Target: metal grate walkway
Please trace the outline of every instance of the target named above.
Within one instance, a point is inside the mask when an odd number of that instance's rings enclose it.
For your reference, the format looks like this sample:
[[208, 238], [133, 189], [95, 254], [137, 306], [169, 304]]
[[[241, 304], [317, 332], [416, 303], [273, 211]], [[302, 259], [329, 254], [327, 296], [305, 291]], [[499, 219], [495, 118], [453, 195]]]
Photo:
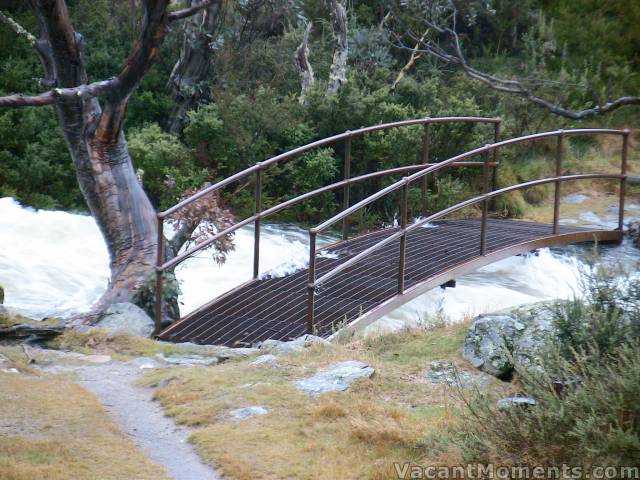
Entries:
[[[415, 229], [407, 235], [405, 280], [405, 294], [398, 295], [399, 244], [395, 241], [374, 253], [368, 258], [346, 269], [316, 291], [315, 304], [315, 326], [317, 335], [327, 337], [359, 318], [367, 317], [372, 320], [423, 292], [459, 275], [502, 258], [546, 246], [597, 240], [610, 241], [619, 240], [619, 231], [599, 231], [563, 226], [555, 236], [552, 225], [496, 218], [487, 222], [487, 250], [485, 256], [479, 256], [480, 220], [451, 220], [435, 222], [433, 227]], [[284, 277], [252, 280], [206, 305], [161, 332], [159, 338], [170, 341], [235, 346], [249, 346], [269, 338], [284, 340], [293, 339], [307, 332], [306, 320], [308, 271], [304, 269]], [[332, 255], [323, 255], [316, 259], [316, 273], [320, 276], [398, 230], [393, 228], [375, 232], [335, 244], [322, 250]]]

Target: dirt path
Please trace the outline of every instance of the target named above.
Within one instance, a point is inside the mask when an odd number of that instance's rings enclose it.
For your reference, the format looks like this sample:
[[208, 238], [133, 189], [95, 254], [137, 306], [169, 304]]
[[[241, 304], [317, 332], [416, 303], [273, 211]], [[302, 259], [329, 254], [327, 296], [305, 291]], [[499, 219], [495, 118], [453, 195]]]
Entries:
[[134, 384], [141, 372], [137, 367], [119, 362], [111, 362], [106, 364], [68, 367], [78, 375], [78, 383], [95, 395], [98, 399], [115, 418], [120, 426], [148, 457], [158, 464], [164, 466], [170, 475], [176, 480], [221, 480], [219, 474], [212, 468], [204, 463], [187, 441], [190, 431], [186, 428], [177, 426], [171, 418], [165, 416], [161, 406], [152, 399], [152, 390], [137, 386]]

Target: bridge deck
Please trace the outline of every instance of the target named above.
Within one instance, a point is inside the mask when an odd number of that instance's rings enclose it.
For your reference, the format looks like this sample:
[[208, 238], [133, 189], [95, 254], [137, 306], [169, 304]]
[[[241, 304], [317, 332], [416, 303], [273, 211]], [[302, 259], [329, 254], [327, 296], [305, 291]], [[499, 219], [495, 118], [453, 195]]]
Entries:
[[[248, 346], [269, 338], [288, 340], [306, 333], [306, 319], [308, 270], [304, 269], [284, 277], [259, 279], [248, 283], [196, 311], [160, 333], [160, 339], [179, 342], [189, 341], [202, 344], [216, 344], [234, 346]], [[399, 251], [399, 242], [392, 242], [367, 259], [349, 268], [318, 288], [315, 303], [315, 323], [318, 335], [329, 337], [339, 325], [344, 325], [397, 296]], [[479, 256], [480, 220], [449, 220], [437, 222], [433, 228], [419, 228], [407, 236], [405, 291], [432, 279], [441, 278], [442, 273], [469, 264], [469, 270], [475, 268], [471, 262]], [[555, 242], [543, 242], [553, 236], [552, 225], [521, 221], [497, 219], [487, 221], [487, 256], [500, 251], [515, 253], [519, 245], [523, 251], [554, 243], [567, 243], [592, 239], [592, 230], [570, 227], [561, 227], [560, 233], [565, 234], [562, 240]], [[318, 277], [394, 232], [396, 229], [387, 229], [341, 242], [327, 248], [322, 252], [332, 253], [318, 258], [316, 270]]]

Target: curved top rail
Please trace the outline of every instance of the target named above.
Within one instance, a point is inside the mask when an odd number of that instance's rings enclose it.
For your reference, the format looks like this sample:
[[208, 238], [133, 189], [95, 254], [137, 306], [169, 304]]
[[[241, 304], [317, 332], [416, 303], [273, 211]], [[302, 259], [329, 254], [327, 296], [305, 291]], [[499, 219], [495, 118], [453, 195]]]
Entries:
[[479, 154], [489, 152], [505, 146], [513, 145], [541, 139], [562, 136], [586, 134], [605, 134], [626, 136], [630, 133], [629, 129], [620, 130], [616, 129], [571, 129], [567, 130], [559, 130], [534, 134], [510, 139], [483, 146], [455, 156], [441, 162], [404, 178], [373, 194], [318, 225], [314, 228], [310, 229], [310, 233], [314, 235], [321, 232], [365, 206], [400, 188], [404, 185], [431, 173], [437, 171], [454, 163]]
[[[234, 232], [239, 229], [255, 221], [269, 216], [282, 210], [323, 193], [348, 185], [370, 179], [424, 168], [425, 164], [416, 164], [407, 166], [397, 167], [385, 170], [373, 172], [339, 181], [329, 185], [321, 187], [285, 201], [255, 214], [217, 233], [206, 240], [174, 257], [159, 266], [162, 270], [166, 270], [178, 264], [198, 251], [206, 248], [219, 239]], [[453, 166], [482, 166], [483, 162], [458, 162]]]
[[407, 120], [376, 125], [348, 131], [298, 147], [251, 166], [196, 193], [164, 211], [157, 213], [160, 219], [165, 218], [195, 201], [240, 179], [266, 167], [310, 150], [332, 144], [344, 139], [351, 138], [377, 131], [407, 126], [418, 125], [444, 123], [491, 123], [496, 124], [501, 122], [501, 118], [481, 117], [425, 117], [423, 118]]
[[550, 177], [526, 182], [496, 190], [477, 196], [454, 205], [435, 213], [408, 226], [404, 229], [400, 229], [395, 233], [387, 237], [383, 240], [373, 245], [315, 280], [314, 284], [317, 286], [341, 272], [386, 245], [408, 233], [432, 221], [464, 208], [511, 191], [548, 183], [592, 179], [624, 179], [626, 175], [618, 174], [596, 173], [589, 174], [580, 174]]

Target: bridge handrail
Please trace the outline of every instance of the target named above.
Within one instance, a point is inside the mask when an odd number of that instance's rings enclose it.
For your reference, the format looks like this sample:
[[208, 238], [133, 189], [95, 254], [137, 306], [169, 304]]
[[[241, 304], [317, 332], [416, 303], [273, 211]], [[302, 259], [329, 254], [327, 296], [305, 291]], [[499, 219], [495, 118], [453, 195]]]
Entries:
[[619, 174], [592, 173], [590, 174], [579, 174], [544, 178], [510, 186], [477, 196], [449, 207], [420, 220], [393, 234], [356, 255], [315, 280], [316, 287], [333, 277], [344, 270], [378, 250], [383, 246], [388, 244], [406, 234], [430, 222], [462, 209], [508, 192], [516, 190], [553, 182], [562, 182], [592, 179], [623, 179], [627, 176]]
[[[407, 233], [431, 220], [442, 217], [452, 212], [476, 203], [483, 202], [480, 242], [480, 256], [486, 255], [486, 226], [488, 214], [488, 200], [508, 191], [551, 182], [555, 183], [553, 223], [553, 233], [557, 234], [559, 230], [560, 186], [564, 181], [579, 179], [598, 178], [611, 178], [620, 180], [620, 194], [618, 228], [623, 230], [625, 192], [626, 188], [629, 129], [573, 129], [539, 133], [510, 139], [483, 146], [456, 156], [408, 176], [377, 192], [346, 209], [317, 226], [309, 229], [309, 249], [307, 323], [308, 333], [314, 333], [314, 305], [315, 291], [319, 283], [324, 282], [373, 252], [396, 239], [400, 239], [400, 247], [398, 281], [398, 294], [404, 294], [404, 280], [406, 241]], [[337, 266], [316, 280], [315, 272], [317, 234], [325, 230], [340, 220], [344, 220], [351, 214], [378, 199], [402, 187], [400, 227], [397, 232], [373, 245], [351, 259]], [[419, 179], [459, 161], [484, 153], [483, 194], [434, 214], [407, 227], [408, 203], [409, 187], [412, 181]], [[558, 137], [555, 164], [555, 176], [512, 186], [490, 192], [488, 178], [489, 152], [493, 151], [495, 156], [501, 147], [552, 137]], [[561, 176], [561, 167], [563, 155], [563, 140], [565, 136], [580, 134], [609, 134], [622, 136], [621, 173], [617, 174], [596, 173], [567, 176]]]
[[[220, 238], [254, 221], [255, 226], [253, 278], [257, 278], [259, 269], [259, 247], [261, 218], [320, 193], [343, 186], [343, 204], [346, 209], [349, 204], [349, 186], [353, 183], [369, 178], [395, 173], [429, 165], [429, 125], [443, 123], [485, 123], [494, 124], [494, 140], [498, 141], [501, 118], [469, 117], [426, 117], [376, 125], [345, 132], [295, 148], [252, 166], [198, 192], [166, 210], [157, 213], [157, 243], [155, 297], [155, 329], [157, 334], [161, 329], [162, 314], [163, 280], [164, 271], [175, 266], [198, 251], [208, 247]], [[239, 222], [168, 261], [165, 261], [164, 219], [197, 200], [253, 173], [256, 175], [255, 201], [255, 214]], [[344, 180], [284, 202], [267, 210], [263, 214], [261, 201], [262, 183], [262, 172], [268, 166], [318, 147], [334, 144], [341, 140], [345, 140], [344, 171]], [[351, 151], [351, 139], [371, 132], [414, 125], [423, 125], [422, 165], [404, 167], [355, 177], [353, 181], [348, 181], [350, 177]], [[422, 195], [423, 213], [427, 211], [427, 187], [426, 176], [422, 186]], [[348, 224], [346, 218], [343, 222], [343, 238], [347, 238]], [[496, 176], [497, 156], [492, 163], [494, 167], [494, 185]]]
[[558, 130], [550, 132], [545, 132], [514, 138], [491, 144], [487, 144], [483, 146], [455, 156], [434, 165], [398, 181], [375, 193], [328, 219], [311, 230], [316, 233], [320, 233], [339, 221], [345, 218], [365, 206], [373, 202], [402, 187], [406, 181], [411, 182], [419, 178], [449, 166], [454, 163], [479, 154], [491, 151], [496, 150], [502, 147], [536, 140], [544, 138], [584, 134], [601, 134], [628, 135], [628, 130], [606, 129], [570, 129], [568, 130]]
[[407, 120], [376, 125], [348, 131], [295, 148], [249, 167], [202, 190], [183, 200], [166, 210], [158, 213], [159, 218], [165, 218], [193, 202], [238, 180], [278, 162], [313, 149], [333, 144], [344, 139], [349, 139], [376, 131], [408, 126], [442, 123], [488, 123], [501, 124], [501, 118], [479, 117], [426, 117], [422, 118]]
[[[379, 171], [345, 179], [323, 187], [305, 193], [276, 205], [245, 219], [210, 237], [205, 241], [192, 248], [187, 250], [159, 266], [160, 269], [165, 270], [169, 269], [180, 263], [198, 251], [208, 247], [216, 241], [257, 220], [265, 218], [289, 207], [314, 197], [318, 195], [338, 188], [374, 178], [400, 173], [408, 171], [424, 169], [427, 166], [436, 164], [416, 164]], [[456, 162], [451, 165], [453, 167], [483, 167], [483, 162], [474, 161], [470, 162]], [[490, 167], [496, 167], [496, 162], [490, 162]]]

